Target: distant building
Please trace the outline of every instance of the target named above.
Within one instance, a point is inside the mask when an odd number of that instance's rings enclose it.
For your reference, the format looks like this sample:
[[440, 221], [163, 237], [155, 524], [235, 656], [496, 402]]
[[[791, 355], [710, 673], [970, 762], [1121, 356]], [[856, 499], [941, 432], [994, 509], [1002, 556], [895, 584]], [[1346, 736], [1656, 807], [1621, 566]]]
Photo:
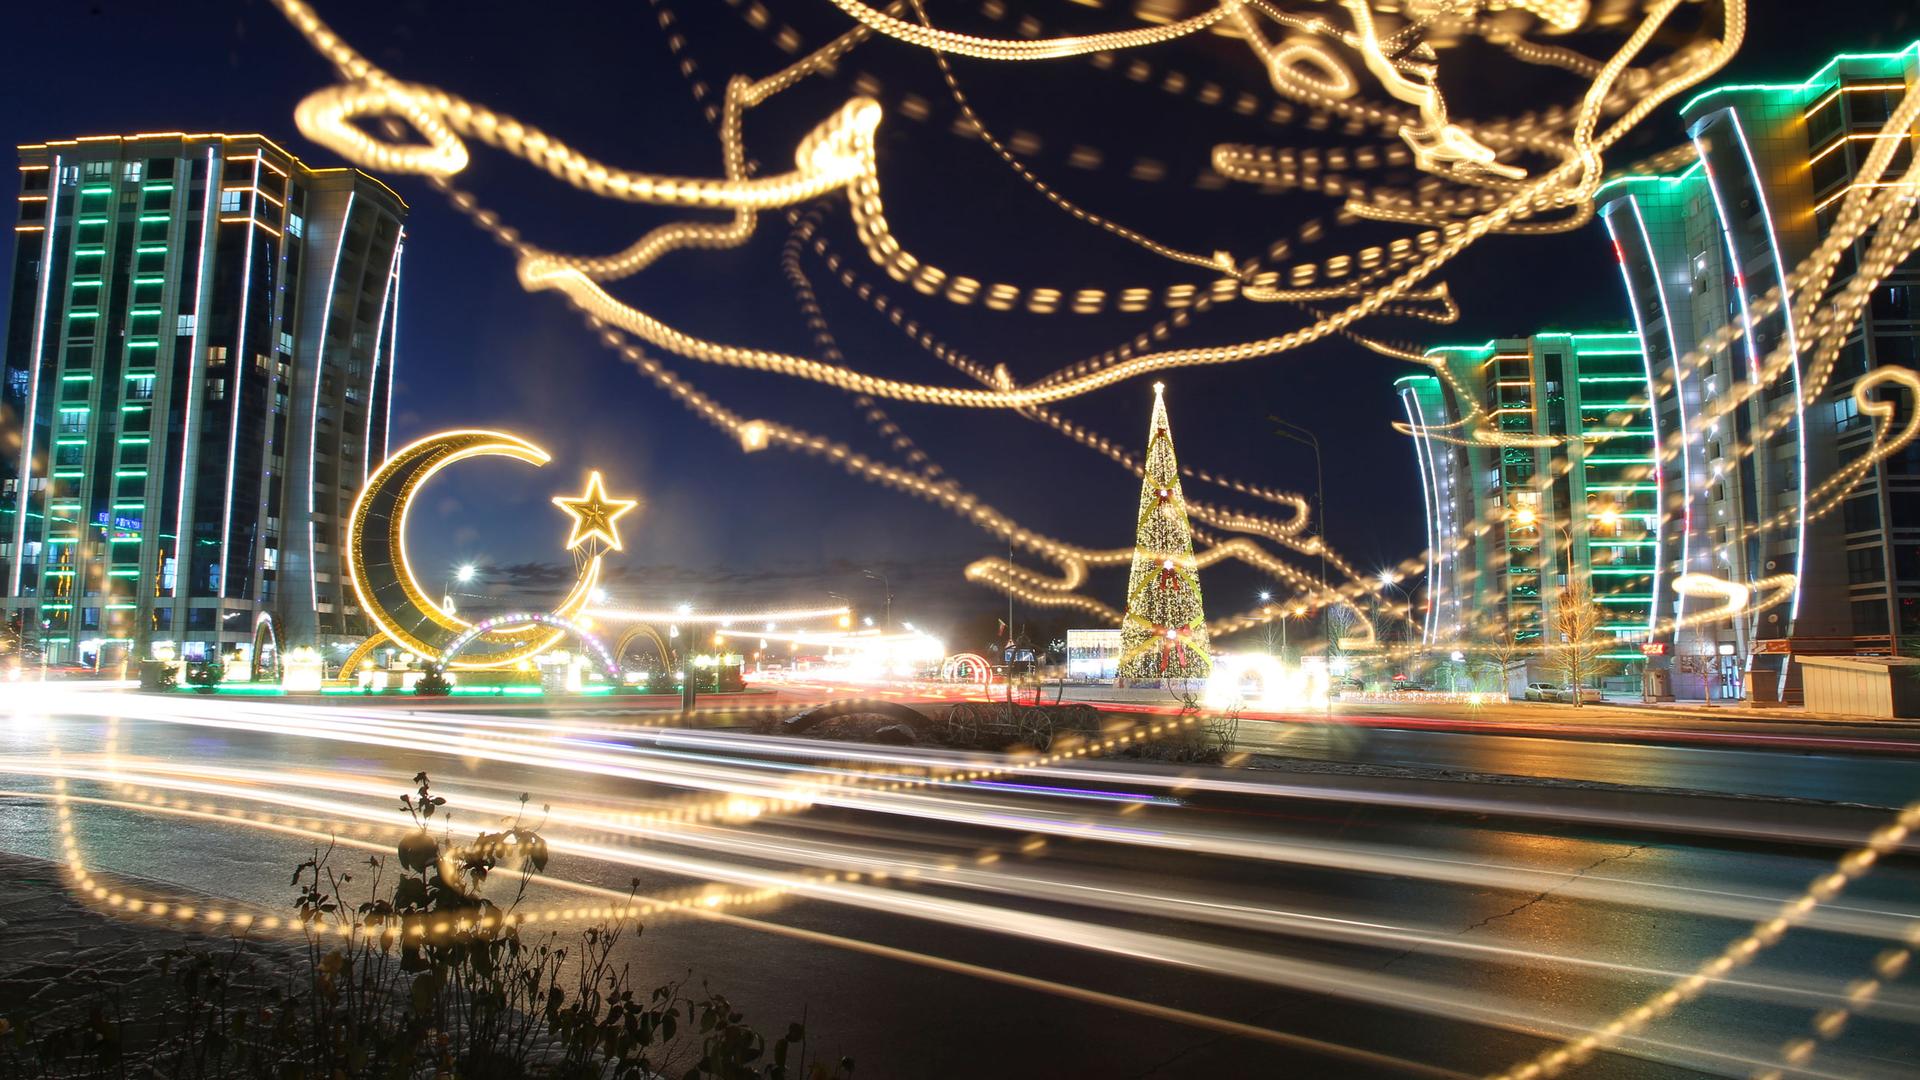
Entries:
[[[1573, 580], [1591, 580], [1596, 600], [1608, 613], [1604, 626], [1620, 644], [1609, 656], [1624, 663], [1642, 660], [1639, 645], [1655, 637], [1657, 608], [1670, 591], [1656, 555], [1662, 541], [1661, 488], [1647, 406], [1649, 387], [1644, 358], [1636, 335], [1544, 332], [1529, 337], [1429, 349], [1437, 374], [1404, 376], [1396, 382], [1414, 442], [1426, 505], [1429, 552], [1424, 640], [1451, 648], [1453, 642], [1511, 637], [1526, 650], [1552, 639], [1556, 593]], [[1474, 429], [1497, 433], [1503, 441], [1475, 439]]]
[[1068, 629], [1065, 636], [1068, 677], [1093, 681], [1111, 681], [1117, 677], [1119, 660], [1122, 652], [1122, 630], [1116, 628]]
[[53, 141], [21, 148], [21, 182], [6, 317], [0, 411], [0, 607], [41, 641], [52, 663], [145, 654], [159, 642], [176, 642], [185, 654], [353, 639], [365, 634], [343, 569], [343, 526], [357, 488], [387, 447], [406, 204], [379, 181], [352, 169], [311, 169], [263, 136], [172, 133]]

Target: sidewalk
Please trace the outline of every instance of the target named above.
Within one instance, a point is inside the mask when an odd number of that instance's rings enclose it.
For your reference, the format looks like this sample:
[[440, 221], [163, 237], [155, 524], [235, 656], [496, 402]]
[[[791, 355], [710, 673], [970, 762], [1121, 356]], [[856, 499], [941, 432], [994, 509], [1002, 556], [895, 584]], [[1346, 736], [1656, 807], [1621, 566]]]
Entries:
[[[24, 1019], [40, 1030], [81, 1019], [86, 1008], [106, 998], [133, 1004], [168, 978], [157, 964], [168, 951], [189, 948], [226, 952], [236, 948], [233, 936], [184, 932], [164, 923], [135, 918], [122, 918], [87, 905], [68, 888], [61, 868], [52, 862], [0, 850], [0, 1016], [16, 1026]], [[288, 955], [295, 945], [250, 940], [243, 948], [257, 956]]]
[[1282, 714], [1251, 711], [1241, 714], [1242, 721], [1304, 722], [1323, 721], [1358, 726], [1581, 740], [1647, 742], [1680, 745], [1714, 745], [1816, 752], [1920, 755], [1920, 722], [1808, 715], [1799, 710], [1760, 710], [1613, 704], [1487, 703], [1478, 705], [1412, 702], [1335, 704], [1330, 718], [1316, 710]]

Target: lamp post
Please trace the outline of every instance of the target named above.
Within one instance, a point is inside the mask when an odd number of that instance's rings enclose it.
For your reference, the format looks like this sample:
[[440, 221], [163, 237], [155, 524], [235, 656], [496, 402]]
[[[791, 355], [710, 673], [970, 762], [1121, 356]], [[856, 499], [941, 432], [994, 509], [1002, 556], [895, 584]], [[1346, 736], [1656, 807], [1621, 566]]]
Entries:
[[889, 581], [886, 574], [869, 569], [865, 569], [862, 574], [867, 578], [877, 580], [882, 584], [884, 596], [884, 629], [891, 630], [891, 602], [893, 598]]
[[[1399, 593], [1406, 605], [1408, 619], [1411, 620], [1412, 610], [1410, 593], [1399, 584], [1399, 578], [1390, 571], [1382, 569], [1377, 576], [1378, 584], [1382, 590], [1390, 588]], [[1375, 615], [1378, 622], [1379, 610], [1378, 600], [1380, 593], [1376, 592]], [[1408, 667], [1409, 675], [1415, 665], [1409, 663]], [[1379, 629], [1377, 625], [1375, 631], [1378, 640]], [[1383, 649], [1386, 644], [1382, 641]]]
[[1314, 453], [1316, 465], [1316, 492], [1314, 510], [1317, 521], [1315, 542], [1320, 561], [1320, 596], [1316, 598], [1323, 612], [1327, 609], [1327, 575], [1326, 544], [1327, 526], [1324, 502], [1324, 470], [1321, 446], [1315, 434], [1303, 426], [1270, 415], [1268, 420], [1280, 426], [1273, 432], [1278, 436], [1308, 446]]
[[467, 585], [476, 580], [479, 570], [475, 563], [463, 563], [453, 568], [450, 578], [444, 583], [442, 609], [451, 616], [455, 610], [453, 584]]

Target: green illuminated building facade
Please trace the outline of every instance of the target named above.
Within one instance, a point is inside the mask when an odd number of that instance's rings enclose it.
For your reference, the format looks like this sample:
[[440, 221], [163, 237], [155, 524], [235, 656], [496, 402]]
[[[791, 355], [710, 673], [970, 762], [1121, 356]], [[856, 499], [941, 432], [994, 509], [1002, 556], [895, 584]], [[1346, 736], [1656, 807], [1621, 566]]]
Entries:
[[1426, 503], [1428, 534], [1426, 641], [1441, 648], [1511, 636], [1523, 650], [1553, 639], [1556, 594], [1571, 581], [1589, 580], [1607, 616], [1604, 626], [1619, 643], [1610, 658], [1635, 664], [1654, 629], [1654, 614], [1669, 587], [1660, 564], [1663, 493], [1648, 402], [1650, 390], [1644, 354], [1637, 335], [1542, 332], [1531, 337], [1429, 349], [1437, 373], [1402, 377], [1396, 384], [1413, 438]]
[[365, 633], [342, 566], [344, 520], [367, 469], [385, 455], [393, 378], [406, 205], [390, 189], [354, 169], [312, 170], [264, 137], [168, 134], [55, 141], [22, 147], [0, 397], [0, 606], [55, 663], [112, 663], [171, 641], [187, 656], [354, 639]]
[[[1833, 514], [1808, 519], [1806, 493], [1842, 465], [1863, 456], [1874, 434], [1850, 396], [1858, 379], [1878, 366], [1920, 367], [1920, 265], [1906, 264], [1877, 288], [1824, 389], [1803, 390], [1811, 358], [1803, 355], [1773, 379], [1759, 377], [1764, 357], [1801, 336], [1787, 309], [1766, 314], [1760, 304], [1827, 235], [1842, 198], [1859, 184], [1858, 171], [1893, 109], [1920, 76], [1920, 43], [1895, 52], [1838, 56], [1803, 81], [1711, 88], [1682, 105], [1679, 118], [1696, 160], [1672, 175], [1625, 177], [1603, 186], [1596, 197], [1655, 378], [1670, 503], [1663, 560], [1672, 569], [1706, 573], [1749, 586], [1790, 573], [1795, 584], [1776, 602], [1733, 619], [1684, 627], [1674, 640], [1676, 657], [1731, 653], [1755, 675], [1756, 695], [1794, 697], [1798, 682], [1792, 654], [1893, 652], [1920, 643], [1920, 448], [1910, 447], [1876, 464]], [[1742, 334], [1698, 367], [1675, 362], [1728, 326]], [[1900, 132], [1889, 177], [1906, 172], [1915, 135]], [[1844, 260], [1829, 295], [1846, 289], [1865, 243]], [[1712, 600], [1676, 599], [1667, 617], [1684, 619]], [[1716, 420], [1704, 405], [1747, 393], [1740, 407]], [[1682, 696], [1698, 696], [1679, 667], [1674, 682]]]

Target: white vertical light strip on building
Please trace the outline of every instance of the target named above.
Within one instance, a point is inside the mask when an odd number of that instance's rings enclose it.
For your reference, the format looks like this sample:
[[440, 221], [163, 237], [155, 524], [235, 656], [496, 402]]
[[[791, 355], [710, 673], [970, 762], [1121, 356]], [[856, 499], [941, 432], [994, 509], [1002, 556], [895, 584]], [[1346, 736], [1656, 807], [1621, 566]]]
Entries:
[[[396, 263], [394, 274], [394, 291], [387, 357], [387, 391], [384, 411], [382, 456], [384, 461], [391, 443], [391, 418], [393, 394], [392, 387], [397, 367], [398, 328], [400, 312], [403, 261]], [[406, 233], [402, 226], [398, 243], [404, 252]], [[367, 460], [367, 468], [372, 469], [370, 456]]]
[[[233, 375], [229, 389], [233, 402], [228, 442], [227, 465], [219, 560], [219, 597], [223, 599], [227, 596], [230, 534], [238, 436], [241, 408], [241, 391], [246, 363], [245, 350], [252, 267], [254, 218], [257, 211], [261, 149], [256, 148], [245, 227], [245, 254], [240, 309], [231, 371]], [[216, 619], [216, 643], [220, 632], [224, 632], [224, 608]]]
[[338, 284], [337, 278], [357, 192], [350, 191], [336, 240], [336, 248], [329, 276], [315, 353], [308, 454], [306, 468], [308, 548], [306, 554], [309, 574], [310, 598], [318, 611], [316, 554], [314, 516], [317, 510], [313, 492], [318, 480], [315, 463], [317, 448], [317, 424], [331, 311]]
[[[1750, 375], [1757, 384], [1762, 373], [1763, 360], [1756, 346], [1743, 264], [1731, 230], [1730, 220], [1717, 178], [1697, 133], [1690, 136], [1702, 166], [1719, 220], [1728, 255], [1741, 314], [1745, 348], [1749, 358]], [[1803, 500], [1799, 508], [1799, 538], [1795, 555], [1795, 582], [1785, 637], [1790, 637], [1797, 614], [1801, 588], [1800, 573], [1804, 550], [1805, 509]], [[1804, 415], [1803, 411], [1796, 422], [1800, 459], [1797, 463], [1804, 495]], [[1772, 229], [1770, 215], [1759, 189], [1758, 177], [1754, 175], [1753, 180], [1771, 242]], [[1799, 408], [1798, 357], [1796, 348], [1792, 366], [1797, 406]], [[1779, 674], [1778, 687], [1783, 693], [1790, 665], [1783, 662]], [[1783, 311], [1790, 312], [1785, 322], [1791, 342], [1790, 298], [1782, 294]], [[1784, 293], [1785, 281], [1779, 274], [1777, 246], [1771, 252], [1775, 259], [1776, 276]], [[1737, 129], [1737, 117], [1730, 108], [1722, 110], [1734, 120]], [[1694, 131], [1704, 130], [1705, 120], [1695, 126]], [[1752, 577], [1755, 571], [1750, 565], [1747, 576]], [[1759, 630], [1756, 612], [1755, 633]]]
[[1403, 408], [1413, 429], [1417, 468], [1420, 475], [1423, 498], [1423, 507], [1427, 521], [1427, 570], [1428, 613], [1422, 627], [1422, 645], [1430, 644], [1434, 641], [1433, 619], [1439, 605], [1435, 600], [1436, 584], [1438, 580], [1436, 560], [1440, 547], [1436, 509], [1434, 499], [1436, 492], [1429, 482], [1429, 463], [1431, 451], [1427, 444], [1427, 429], [1422, 408], [1412, 387], [1404, 387], [1401, 392]]
[[[1660, 572], [1664, 558], [1663, 536], [1665, 512], [1663, 471], [1660, 466], [1661, 446], [1659, 431], [1658, 404], [1647, 341], [1648, 337], [1639, 298], [1633, 284], [1624, 246], [1616, 229], [1612, 214], [1602, 216], [1616, 250], [1639, 342], [1648, 401], [1649, 424], [1653, 445], [1652, 469], [1656, 487], [1656, 513], [1654, 517], [1654, 554], [1647, 629], [1650, 638], [1658, 624]], [[1649, 233], [1633, 195], [1624, 197], [1635, 214], [1648, 266], [1654, 279], [1672, 357], [1678, 358], [1672, 332], [1672, 315], [1667, 303]], [[1681, 423], [1683, 471], [1690, 476], [1691, 469], [1684, 442], [1687, 432], [1683, 410]], [[1675, 373], [1675, 394], [1680, 395], [1682, 391], [1677, 367]], [[1686, 539], [1683, 532], [1682, 567], [1689, 566], [1685, 552]]]
[[376, 393], [384, 338], [387, 332], [387, 315], [397, 298], [399, 260], [404, 246], [404, 228], [397, 234], [383, 293], [380, 311], [375, 327], [373, 357], [370, 369], [365, 400], [366, 417], [363, 426], [362, 485], [371, 471], [371, 440], [373, 399]]
[[[1691, 462], [1691, 442], [1694, 436], [1689, 420], [1685, 399], [1685, 378], [1678, 365], [1682, 356], [1674, 332], [1674, 315], [1667, 298], [1660, 266], [1656, 257], [1651, 236], [1636, 196], [1629, 197], [1646, 252], [1649, 270], [1655, 282], [1669, 348], [1669, 361], [1673, 366], [1674, 391], [1680, 428], [1678, 434], [1681, 453], [1683, 510], [1681, 522], [1681, 573], [1691, 572], [1693, 567], [1692, 540], [1695, 474]], [[1640, 331], [1643, 358], [1647, 358], [1649, 408], [1655, 415], [1655, 477], [1662, 509], [1661, 523], [1664, 527], [1664, 476], [1659, 466], [1660, 442], [1658, 437], [1657, 405], [1645, 331], [1636, 317], [1636, 326]], [[1686, 597], [1676, 596], [1674, 611], [1676, 630], [1684, 614]], [[1654, 597], [1658, 598], [1659, 577], [1657, 571], [1654, 581]], [[1656, 551], [1662, 550], [1656, 536]]]
[[1790, 368], [1796, 408], [1796, 478], [1798, 489], [1796, 521], [1795, 584], [1789, 615], [1788, 637], [1793, 633], [1793, 622], [1797, 617], [1802, 591], [1807, 520], [1806, 513], [1806, 468], [1805, 404], [1800, 379], [1800, 356], [1786, 271], [1782, 259], [1767, 197], [1737, 111], [1729, 107], [1727, 112], [1750, 175], [1766, 233], [1780, 293], [1780, 312], [1791, 360]]
[[173, 593], [175, 625], [184, 625], [189, 567], [185, 554], [185, 541], [190, 531], [188, 515], [189, 496], [194, 487], [194, 474], [189, 471], [189, 459], [195, 442], [192, 405], [201, 385], [202, 359], [199, 344], [205, 312], [205, 275], [207, 264], [211, 261], [217, 236], [217, 190], [220, 162], [210, 145], [207, 151], [207, 176], [203, 202], [200, 246], [194, 296], [194, 327], [190, 336], [187, 380], [183, 397], [182, 441], [180, 450], [181, 474], [176, 523], [175, 565]]
[[[24, 417], [22, 447], [18, 477], [19, 486], [12, 560], [9, 577], [9, 596], [20, 596], [21, 573], [25, 550], [25, 534], [32, 479], [32, 457], [40, 379], [41, 356], [45, 339], [45, 325], [53, 267], [52, 255], [57, 227], [57, 217], [62, 157], [55, 154], [49, 174], [47, 223], [43, 234], [40, 292], [37, 302], [29, 366], [28, 398]], [[76, 217], [79, 196], [76, 183]]]

